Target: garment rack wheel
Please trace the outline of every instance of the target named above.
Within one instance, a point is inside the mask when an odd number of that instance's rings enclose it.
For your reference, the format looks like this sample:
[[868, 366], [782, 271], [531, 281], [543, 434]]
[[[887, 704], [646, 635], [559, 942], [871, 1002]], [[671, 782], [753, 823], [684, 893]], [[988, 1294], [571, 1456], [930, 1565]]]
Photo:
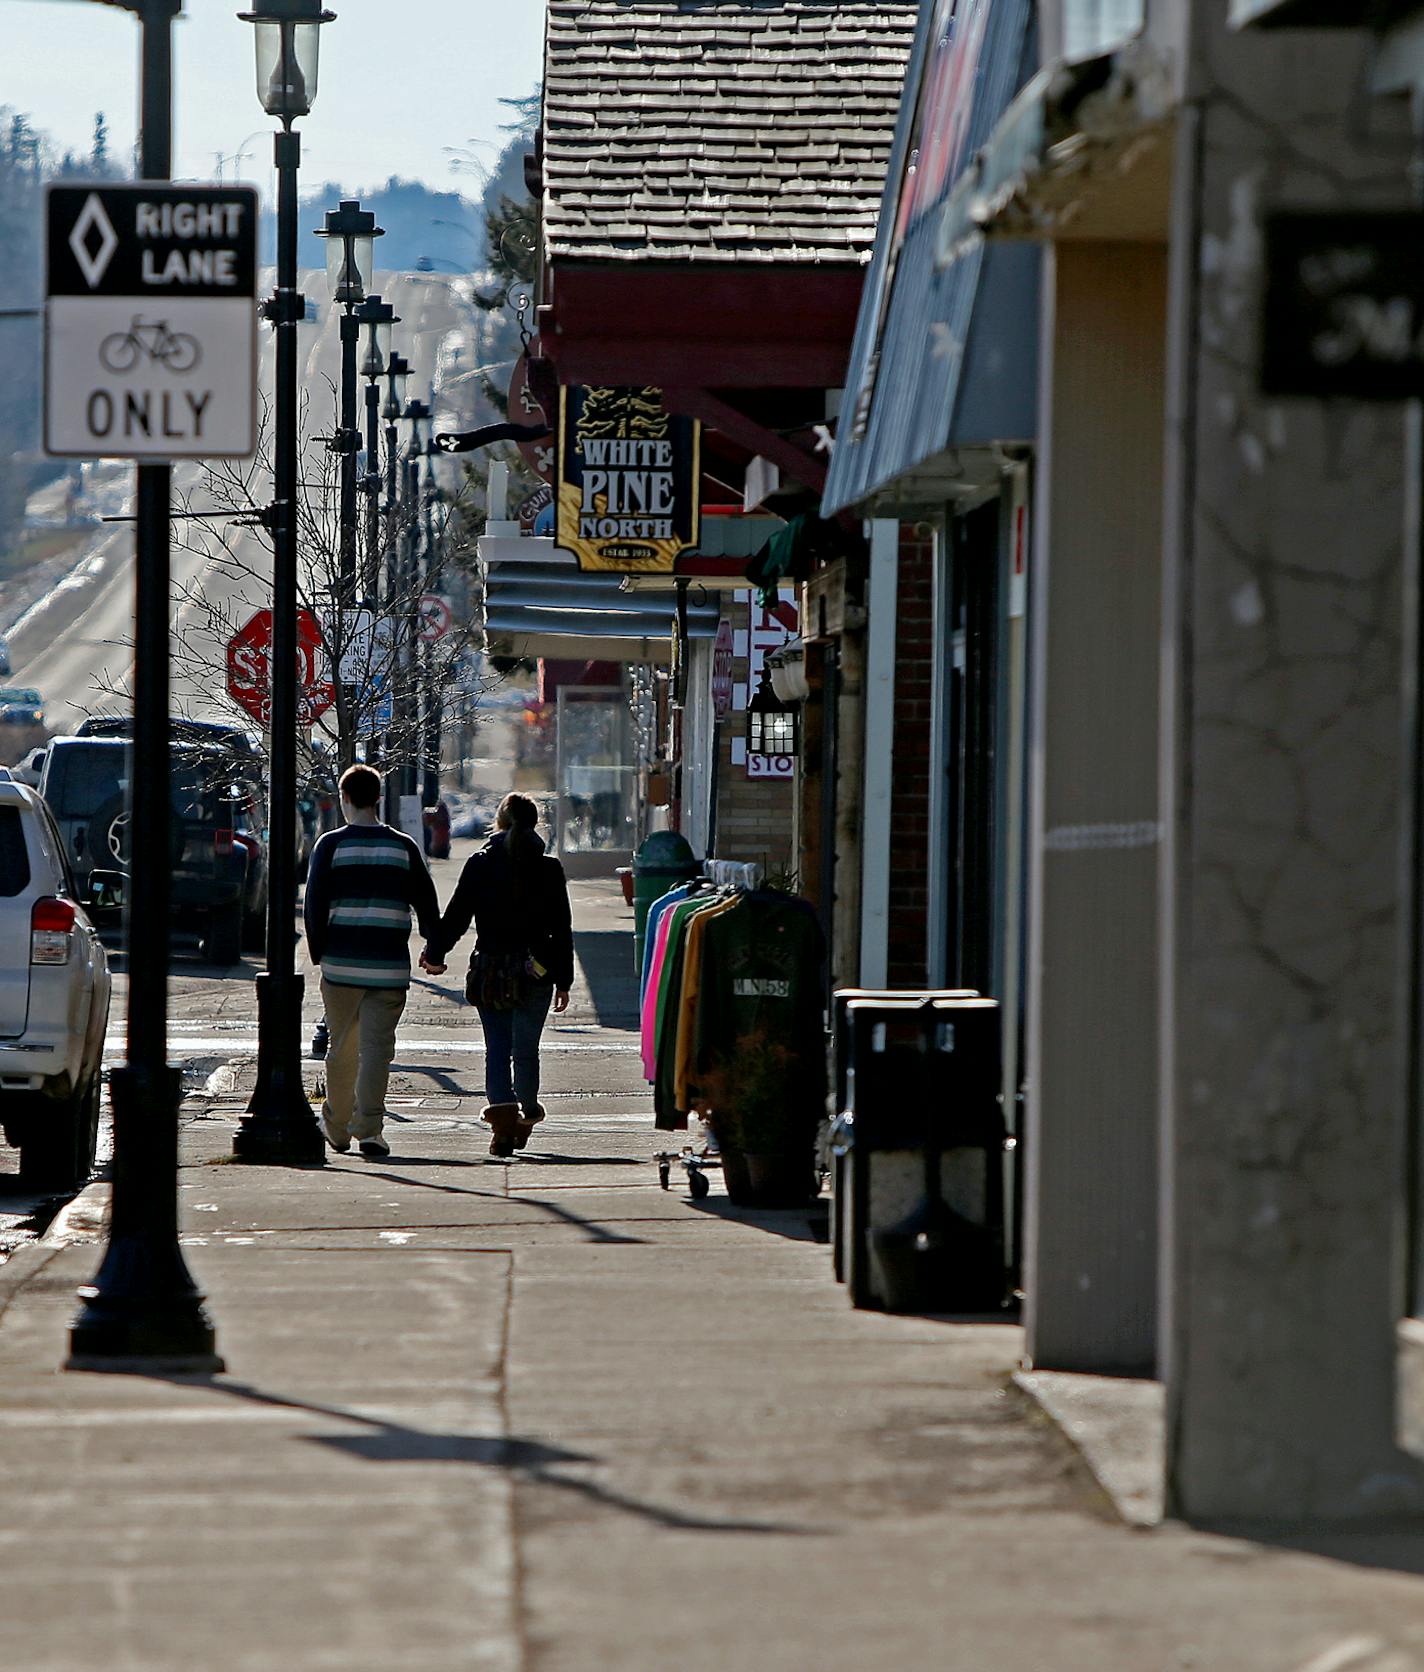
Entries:
[[699, 1165], [688, 1165], [688, 1186], [691, 1197], [695, 1201], [704, 1200], [710, 1193], [710, 1182], [705, 1173]]
[[656, 1157], [660, 1188], [666, 1191], [670, 1188], [671, 1157], [665, 1153], [661, 1153]]

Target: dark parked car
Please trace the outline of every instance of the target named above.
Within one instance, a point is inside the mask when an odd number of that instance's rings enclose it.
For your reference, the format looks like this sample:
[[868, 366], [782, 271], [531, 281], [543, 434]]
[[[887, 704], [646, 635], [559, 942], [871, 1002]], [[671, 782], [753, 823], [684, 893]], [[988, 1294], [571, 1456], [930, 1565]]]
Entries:
[[[175, 742], [170, 753], [172, 904], [174, 927], [199, 933], [208, 960], [225, 965], [238, 961], [243, 944], [261, 945], [267, 894], [266, 814], [260, 781], [247, 773], [248, 760], [222, 749]], [[52, 739], [39, 789], [58, 823], [82, 898], [91, 899], [90, 876], [95, 871], [128, 871], [131, 861], [130, 824], [125, 795], [131, 767], [130, 745], [122, 738], [93, 737]]]
[[[229, 751], [251, 763], [249, 771], [260, 777], [261, 756], [251, 736], [239, 726], [222, 722], [193, 720], [173, 715], [169, 721], [169, 734], [174, 741], [190, 743]], [[100, 714], [85, 718], [73, 735], [83, 738], [94, 737], [132, 738], [134, 723], [131, 714], [106, 715]]]
[[314, 775], [299, 792], [298, 808], [301, 830], [298, 853], [298, 880], [305, 880], [313, 847], [320, 836], [340, 823], [336, 790], [319, 775]]
[[43, 701], [40, 692], [31, 688], [0, 687], [0, 760], [9, 765], [46, 740]]

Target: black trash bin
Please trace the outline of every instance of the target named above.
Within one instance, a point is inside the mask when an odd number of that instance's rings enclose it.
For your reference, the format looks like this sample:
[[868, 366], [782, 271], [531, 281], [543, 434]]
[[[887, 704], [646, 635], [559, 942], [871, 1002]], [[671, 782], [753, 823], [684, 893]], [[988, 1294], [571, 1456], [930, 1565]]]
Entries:
[[652, 903], [679, 883], [699, 874], [702, 867], [691, 846], [680, 833], [665, 831], [652, 833], [643, 842], [633, 857], [633, 888], [635, 969], [640, 975], [643, 967], [645, 934], [649, 909]]
[[847, 1009], [852, 1001], [907, 1001], [915, 1003], [938, 999], [977, 998], [980, 993], [971, 989], [946, 989], [928, 990], [841, 988], [832, 994], [831, 1027], [833, 1050], [833, 1077], [828, 1108], [829, 1122], [820, 1154], [820, 1166], [831, 1177], [830, 1230], [834, 1275], [838, 1282], [845, 1281], [844, 1237], [846, 1193], [844, 1189], [847, 1145], [843, 1140], [849, 1135], [851, 1118], [848, 1099], [849, 1051], [850, 1034], [846, 1025]]
[[838, 1126], [837, 1147], [842, 1153], [841, 1259], [852, 1305], [893, 1311], [982, 1312], [1001, 1308], [1006, 1288], [1002, 1179], [1004, 1128], [1000, 1098], [999, 1010], [994, 1000], [901, 995], [893, 999], [853, 999], [846, 1004], [847, 1109]]

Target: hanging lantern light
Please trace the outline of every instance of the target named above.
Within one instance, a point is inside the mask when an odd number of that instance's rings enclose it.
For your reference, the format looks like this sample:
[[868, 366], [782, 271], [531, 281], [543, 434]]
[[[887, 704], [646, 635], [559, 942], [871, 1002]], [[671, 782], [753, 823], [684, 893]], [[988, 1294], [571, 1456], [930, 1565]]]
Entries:
[[393, 425], [401, 418], [406, 409], [409, 362], [397, 352], [389, 352], [386, 357], [384, 374], [387, 384], [387, 392], [380, 412], [384, 421]]
[[782, 702], [773, 689], [769, 670], [764, 663], [757, 689], [747, 707], [747, 754], [749, 775], [759, 777], [783, 777], [789, 775], [789, 762], [797, 753], [797, 714], [795, 709]]
[[384, 230], [377, 226], [374, 214], [361, 208], [358, 200], [342, 200], [337, 210], [325, 212], [324, 225], [315, 235], [326, 240], [326, 258], [329, 288], [335, 303], [351, 309], [364, 300], [371, 291], [374, 273], [374, 246], [376, 238], [384, 235]]
[[320, 26], [334, 19], [336, 14], [322, 8], [319, 0], [260, 0], [251, 11], [238, 14], [240, 19], [255, 25], [257, 86], [259, 100], [267, 114], [280, 118], [288, 128], [294, 118], [308, 114], [317, 91]]

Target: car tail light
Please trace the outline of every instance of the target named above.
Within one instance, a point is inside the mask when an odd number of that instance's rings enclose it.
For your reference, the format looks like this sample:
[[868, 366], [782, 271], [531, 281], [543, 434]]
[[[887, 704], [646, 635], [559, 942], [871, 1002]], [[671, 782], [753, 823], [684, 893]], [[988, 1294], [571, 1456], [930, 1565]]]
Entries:
[[220, 857], [226, 857], [232, 854], [234, 847], [234, 831], [229, 828], [220, 828], [214, 831], [213, 844], [215, 854]]
[[31, 964], [60, 965], [67, 963], [76, 916], [76, 908], [71, 901], [47, 896], [36, 901], [32, 909], [31, 928]]

